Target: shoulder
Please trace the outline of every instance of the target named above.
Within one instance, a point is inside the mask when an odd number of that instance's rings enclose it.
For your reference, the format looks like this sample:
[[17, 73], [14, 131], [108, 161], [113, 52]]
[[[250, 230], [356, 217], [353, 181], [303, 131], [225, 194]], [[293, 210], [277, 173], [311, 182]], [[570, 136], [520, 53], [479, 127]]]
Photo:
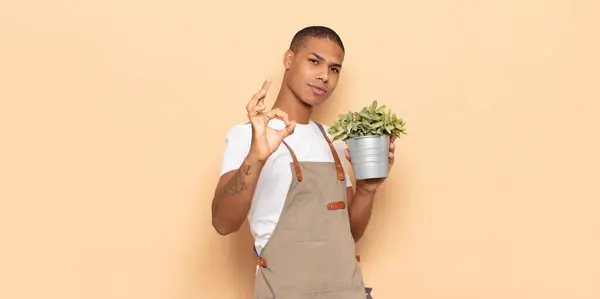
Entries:
[[237, 124], [232, 126], [227, 130], [226, 137], [228, 139], [246, 138], [250, 138], [252, 133], [251, 123], [247, 123], [245, 124]]
[[228, 172], [239, 168], [246, 156], [251, 146], [252, 132], [250, 124], [238, 124], [230, 127], [226, 134], [225, 143], [225, 147], [222, 155], [221, 168], [220, 174], [222, 175]]
[[334, 141], [332, 140], [332, 136], [328, 131], [330, 127], [330, 126], [322, 124], [321, 124], [327, 135], [330, 140], [331, 140], [334, 147], [338, 152], [342, 152], [343, 153], [345, 149], [345, 142], [340, 140]]
[[321, 126], [330, 140], [331, 140], [331, 134], [328, 133], [330, 132], [328, 132], [330, 128], [330, 126], [320, 123], [314, 122], [315, 126], [317, 127]]
[[252, 128], [250, 124], [237, 124], [230, 127], [227, 131], [225, 138], [225, 156], [238, 155], [245, 154], [249, 149], [251, 145], [252, 139]]

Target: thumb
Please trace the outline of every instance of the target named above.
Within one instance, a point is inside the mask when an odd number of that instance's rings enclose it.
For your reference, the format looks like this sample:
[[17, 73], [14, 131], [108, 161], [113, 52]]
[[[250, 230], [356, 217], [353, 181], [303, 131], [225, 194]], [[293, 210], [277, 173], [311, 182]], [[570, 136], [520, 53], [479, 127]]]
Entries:
[[348, 161], [351, 162], [350, 154], [349, 153], [348, 148], [345, 148], [345, 155]]

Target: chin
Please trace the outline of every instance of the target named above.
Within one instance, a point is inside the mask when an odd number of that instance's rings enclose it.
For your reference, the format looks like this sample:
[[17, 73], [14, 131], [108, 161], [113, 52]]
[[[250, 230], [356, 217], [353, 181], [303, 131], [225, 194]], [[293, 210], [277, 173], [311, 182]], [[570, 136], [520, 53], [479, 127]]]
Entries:
[[327, 94], [326, 96], [319, 97], [321, 96], [308, 96], [303, 98], [302, 101], [306, 104], [310, 106], [318, 106], [324, 103], [328, 98]]
[[317, 106], [318, 106], [324, 102], [324, 100], [318, 99], [309, 98], [307, 99], [303, 99], [302, 102], [307, 105], [312, 107]]

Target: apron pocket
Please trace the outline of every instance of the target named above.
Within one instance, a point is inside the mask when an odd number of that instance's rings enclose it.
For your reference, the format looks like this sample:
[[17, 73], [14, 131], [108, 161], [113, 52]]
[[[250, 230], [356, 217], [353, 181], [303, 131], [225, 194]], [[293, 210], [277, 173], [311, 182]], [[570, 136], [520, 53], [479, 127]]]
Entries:
[[321, 199], [318, 194], [307, 194], [305, 195], [298, 195], [295, 201], [296, 207], [295, 211], [296, 217], [296, 239], [300, 242], [320, 242], [330, 240], [333, 232], [333, 221], [341, 221], [341, 211], [332, 211], [327, 208], [327, 202]]

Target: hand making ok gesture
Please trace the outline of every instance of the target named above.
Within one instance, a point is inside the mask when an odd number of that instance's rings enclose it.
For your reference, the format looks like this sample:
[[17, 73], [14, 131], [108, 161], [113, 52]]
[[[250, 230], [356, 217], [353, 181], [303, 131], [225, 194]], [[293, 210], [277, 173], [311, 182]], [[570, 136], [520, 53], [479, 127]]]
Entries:
[[[291, 121], [286, 113], [276, 108], [267, 111], [264, 102], [266, 94], [271, 82], [270, 80], [266, 80], [259, 92], [255, 94], [247, 106], [248, 117], [252, 126], [252, 142], [250, 152], [255, 158], [264, 163], [268, 158], [279, 146], [284, 138], [292, 134], [296, 125], [295, 121]], [[268, 126], [269, 121], [274, 118], [282, 120], [285, 124], [285, 128], [278, 130], [273, 129]]]

